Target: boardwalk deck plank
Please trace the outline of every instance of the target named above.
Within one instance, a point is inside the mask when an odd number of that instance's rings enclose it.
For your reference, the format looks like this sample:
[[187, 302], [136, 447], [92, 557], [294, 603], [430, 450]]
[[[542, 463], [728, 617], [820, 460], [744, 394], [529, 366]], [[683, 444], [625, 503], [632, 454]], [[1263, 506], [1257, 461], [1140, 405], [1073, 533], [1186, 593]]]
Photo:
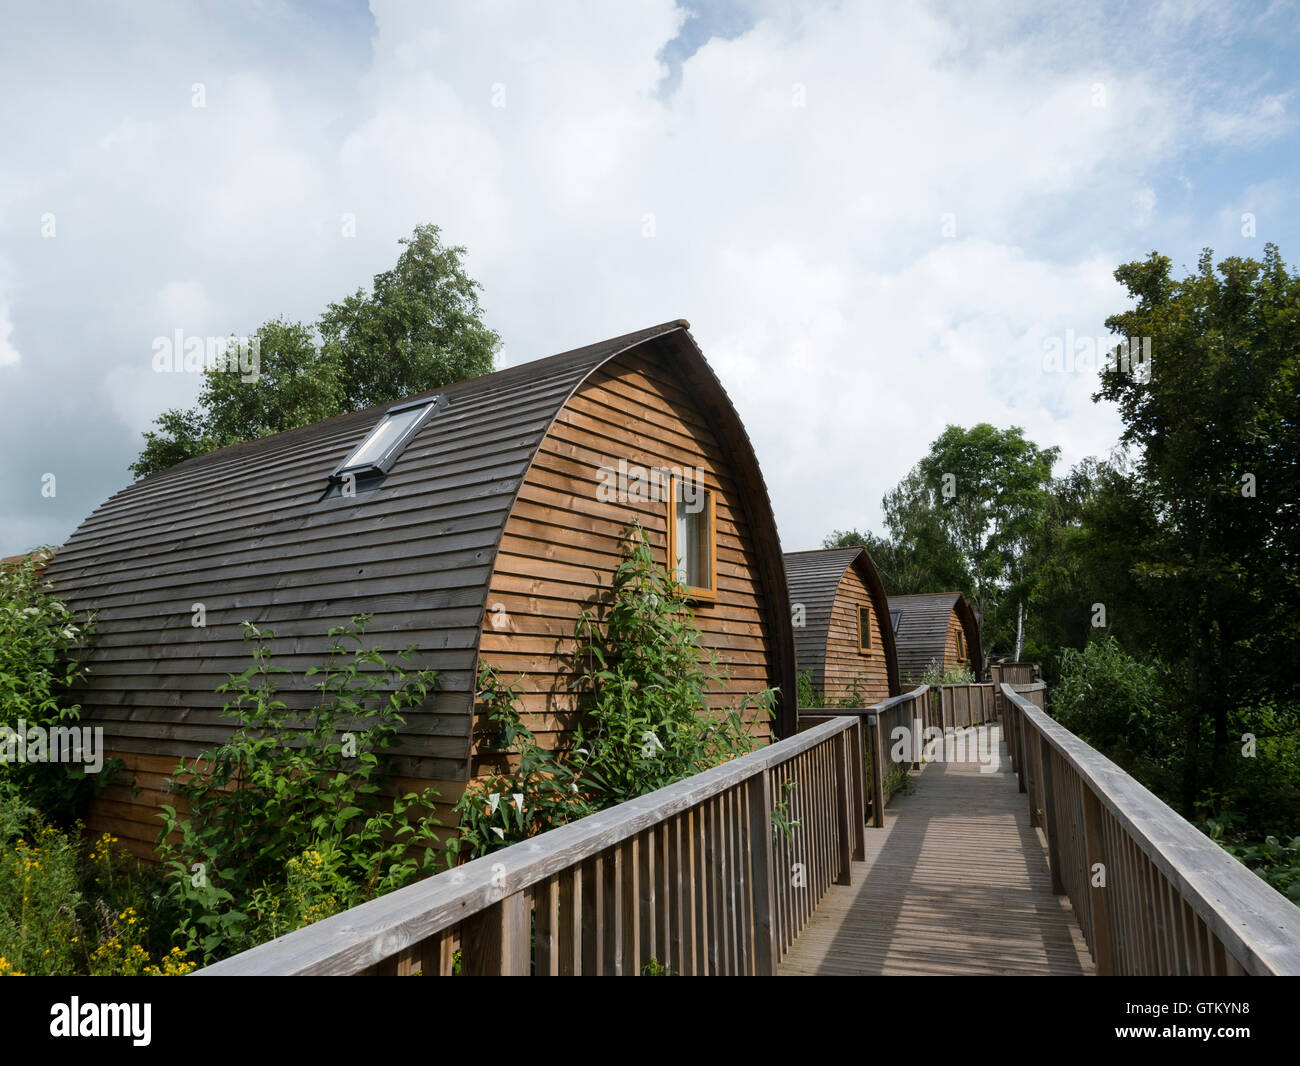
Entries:
[[957, 974], [1090, 975], [1095, 970], [1067, 899], [1053, 895], [1041, 830], [1031, 827], [1024, 796], [1020, 794], [997, 725], [986, 727], [990, 750], [999, 753], [995, 773], [982, 773], [978, 763], [931, 763], [912, 775], [914, 788], [889, 805], [884, 829], [868, 829], [865, 862], [854, 863], [853, 885], [832, 887], [778, 968], [782, 975], [887, 975]]

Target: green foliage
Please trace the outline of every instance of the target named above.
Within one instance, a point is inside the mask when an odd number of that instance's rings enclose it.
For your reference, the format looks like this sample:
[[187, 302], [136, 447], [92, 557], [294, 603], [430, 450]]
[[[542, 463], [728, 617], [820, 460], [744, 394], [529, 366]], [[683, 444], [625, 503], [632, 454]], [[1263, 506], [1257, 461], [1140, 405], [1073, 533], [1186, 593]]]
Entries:
[[[52, 594], [50, 584], [42, 579], [41, 571], [52, 550], [47, 548], [34, 551], [17, 561], [0, 564], [0, 725], [17, 732], [20, 719], [29, 727], [73, 726], [79, 719], [80, 707], [70, 697], [70, 690], [87, 677], [82, 655], [93, 633], [93, 618], [77, 618], [64, 602]], [[15, 762], [0, 764], [0, 797], [15, 798], [63, 822], [71, 821], [96, 784], [102, 784], [112, 773], [87, 774], [79, 767], [59, 763]]]
[[159, 854], [169, 875], [168, 892], [181, 914], [175, 933], [186, 950], [207, 960], [232, 953], [307, 922], [402, 886], [435, 866], [434, 791], [386, 797], [383, 789], [388, 751], [397, 744], [403, 711], [421, 704], [437, 686], [435, 671], [409, 669], [412, 648], [391, 661], [364, 641], [369, 614], [328, 631], [336, 641], [325, 664], [308, 670], [320, 699], [309, 712], [293, 713], [278, 695], [277, 676], [289, 672], [271, 662], [272, 632], [245, 622], [245, 641], [253, 644], [253, 664], [217, 689], [232, 696], [222, 711], [237, 724], [228, 741], [176, 770], [175, 790], [187, 804], [187, 814], [165, 805]]
[[1231, 854], [1293, 902], [1300, 906], [1300, 835], [1284, 841], [1270, 834], [1261, 841], [1244, 843], [1229, 839], [1227, 825], [1221, 821], [1212, 821], [1203, 829]]
[[1300, 672], [1278, 667], [1293, 660], [1300, 631], [1299, 525], [1294, 504], [1300, 493], [1300, 285], [1300, 275], [1287, 269], [1276, 247], [1269, 244], [1261, 261], [1230, 256], [1215, 266], [1207, 248], [1188, 277], [1174, 279], [1169, 258], [1155, 254], [1115, 270], [1136, 305], [1107, 319], [1107, 326], [1122, 336], [1151, 339], [1151, 372], [1120, 364], [1104, 372], [1097, 398], [1116, 402], [1126, 425], [1121, 439], [1135, 457], [1124, 486], [1148, 516], [1138, 539], [1127, 545], [1128, 599], [1144, 599], [1160, 606], [1144, 639], [1169, 662], [1181, 662], [1185, 695], [1179, 742], [1184, 751], [1181, 799], [1188, 816], [1205, 787], [1222, 793], [1233, 773], [1231, 720], [1237, 706], [1268, 705], [1283, 709], [1293, 730], [1300, 727]]
[[795, 829], [801, 825], [800, 820], [791, 817], [791, 808], [793, 800], [793, 796], [798, 784], [795, 779], [785, 781], [780, 798], [774, 801], [770, 818], [772, 827], [774, 841], [783, 835], [788, 841], [793, 841]]
[[600, 806], [611, 806], [662, 787], [753, 750], [756, 742], [744, 723], [747, 709], [758, 704], [769, 717], [775, 708], [775, 692], [771, 689], [720, 710], [708, 707], [709, 692], [726, 684], [715, 654], [703, 650], [684, 587], [671, 578], [656, 560], [647, 535], [639, 526], [632, 527], [625, 558], [614, 572], [610, 600], [601, 617], [584, 610], [578, 624], [578, 662], [584, 666], [575, 686], [590, 696], [590, 704], [576, 731], [574, 758], [585, 787], [600, 797]]
[[811, 668], [806, 668], [797, 674], [798, 705], [799, 709], [818, 709], [824, 706], [824, 696], [822, 692], [813, 682], [813, 672]]
[[328, 308], [319, 320], [323, 355], [339, 368], [346, 410], [359, 409], [491, 372], [499, 337], [483, 325], [478, 296], [481, 286], [466, 274], [463, 263], [464, 247], [443, 247], [437, 226], [423, 225], [399, 243], [405, 246], [394, 269], [375, 276], [370, 294], [361, 290]]
[[453, 865], [459, 858], [476, 858], [589, 813], [596, 809], [586, 792], [579, 789], [579, 779], [569, 763], [539, 745], [533, 733], [523, 723], [517, 707], [518, 685], [507, 685], [488, 664], [480, 662], [478, 680], [478, 701], [481, 715], [486, 719], [489, 732], [480, 750], [499, 754], [511, 765], [502, 773], [472, 780], [456, 804], [459, 832], [446, 843], [447, 865]]
[[907, 765], [893, 762], [889, 762], [884, 769], [883, 791], [887, 801], [899, 792], [910, 793], [914, 787]]
[[[311, 325], [279, 319], [265, 323], [254, 333], [260, 363], [256, 381], [218, 367], [205, 370], [202, 389], [196, 408], [165, 411], [145, 435], [145, 448], [130, 469], [136, 477], [146, 477], [205, 452], [321, 421], [336, 415], [403, 398], [490, 372], [499, 337], [483, 325], [477, 294], [480, 286], [464, 272], [462, 247], [443, 247], [437, 226], [422, 225], [400, 243], [404, 248], [394, 269], [375, 276], [371, 293], [361, 290], [326, 309], [318, 322], [319, 349]], [[227, 352], [238, 350], [234, 336]]]
[[1048, 691], [1048, 710], [1061, 724], [1124, 767], [1158, 793], [1168, 794], [1172, 784], [1173, 759], [1169, 738], [1177, 728], [1176, 695], [1169, 671], [1161, 662], [1145, 662], [1127, 654], [1113, 637], [1108, 636], [1090, 641], [1081, 652], [1068, 648], [1061, 651], [1059, 686]]
[[938, 511], [942, 527], [965, 560], [972, 580], [976, 610], [982, 621], [982, 642], [986, 655], [998, 651], [1000, 635], [1007, 634], [1001, 644], [1007, 653], [1019, 656], [1018, 627], [1034, 579], [1024, 566], [1030, 540], [1045, 520], [1053, 466], [1060, 452], [1054, 447], [1045, 449], [1026, 439], [1021, 428], [998, 429], [984, 422], [969, 429], [949, 425], [915, 469], [919, 480], [938, 497]]
[[672, 580], [655, 558], [645, 532], [634, 524], [629, 533], [625, 557], [613, 576], [611, 592], [601, 615], [584, 610], [577, 625], [579, 667], [573, 685], [587, 700], [570, 751], [553, 752], [541, 747], [517, 711], [517, 691], [485, 666], [480, 669], [479, 702], [492, 734], [486, 749], [507, 760], [508, 768], [471, 782], [456, 808], [459, 815], [459, 841], [448, 844], [449, 860], [480, 856], [574, 819], [640, 796], [755, 749], [756, 742], [744, 720], [749, 707], [759, 706], [770, 716], [775, 706], [776, 690], [766, 690], [724, 709], [709, 708], [708, 693], [725, 682], [714, 655], [705, 654], [684, 587]]
[[797, 681], [799, 697], [799, 708], [804, 709], [843, 708], [859, 708], [869, 706], [871, 702], [866, 692], [866, 680], [860, 675], [856, 675], [849, 681], [847, 690], [843, 696], [832, 698], [826, 697], [825, 693], [813, 683], [811, 668], [806, 668], [797, 675]]
[[952, 667], [945, 669], [936, 660], [931, 660], [921, 677], [916, 683], [934, 686], [957, 684], [972, 684], [975, 680], [973, 673], [968, 669], [961, 667]]
[[106, 834], [91, 842], [84, 837], [80, 823], [67, 833], [50, 824], [34, 810], [11, 798], [0, 798], [0, 976], [33, 975], [169, 975], [185, 973], [194, 966], [178, 949], [169, 949], [151, 929], [146, 918], [156, 912], [157, 886], [152, 874], [112, 848], [117, 840]]

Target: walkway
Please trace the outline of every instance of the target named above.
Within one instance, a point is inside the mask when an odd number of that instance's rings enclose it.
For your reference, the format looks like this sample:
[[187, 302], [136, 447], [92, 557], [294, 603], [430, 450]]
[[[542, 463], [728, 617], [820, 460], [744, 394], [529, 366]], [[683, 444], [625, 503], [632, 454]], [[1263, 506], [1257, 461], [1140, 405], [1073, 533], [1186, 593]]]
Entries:
[[996, 772], [982, 773], [978, 762], [929, 763], [911, 777], [911, 788], [889, 804], [884, 829], [867, 829], [866, 862], [854, 864], [853, 886], [832, 886], [778, 969], [782, 975], [894, 975], [969, 974], [1076, 975], [1093, 973], [1092, 961], [1067, 899], [1053, 895], [1041, 831], [1030, 826], [1026, 797], [1020, 793], [996, 725], [987, 726], [987, 749], [997, 753]]

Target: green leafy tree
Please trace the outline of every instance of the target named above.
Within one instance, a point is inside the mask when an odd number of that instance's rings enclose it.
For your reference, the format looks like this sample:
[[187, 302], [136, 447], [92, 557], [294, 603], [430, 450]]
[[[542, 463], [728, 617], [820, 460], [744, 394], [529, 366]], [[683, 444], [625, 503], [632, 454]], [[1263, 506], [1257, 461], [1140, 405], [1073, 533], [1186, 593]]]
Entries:
[[1269, 244], [1262, 260], [1228, 257], [1215, 266], [1208, 248], [1188, 277], [1174, 279], [1169, 258], [1156, 254], [1120, 267], [1114, 272], [1136, 305], [1107, 319], [1107, 327], [1124, 338], [1151, 338], [1152, 362], [1143, 366], [1117, 360], [1103, 375], [1097, 398], [1116, 402], [1125, 423], [1122, 441], [1136, 456], [1125, 486], [1152, 516], [1148, 527], [1124, 545], [1135, 595], [1156, 600], [1164, 609], [1147, 638], [1167, 660], [1182, 663], [1184, 682], [1182, 805], [1189, 817], [1204, 786], [1221, 793], [1231, 776], [1229, 758], [1236, 744], [1234, 714], [1240, 705], [1278, 705], [1294, 730], [1299, 724], [1300, 672], [1294, 669], [1295, 648], [1300, 640], [1300, 504], [1300, 277], [1286, 268], [1276, 247]]
[[[155, 421], [156, 429], [145, 432], [145, 447], [130, 469], [136, 477], [146, 477], [205, 452], [314, 423], [336, 415], [403, 398], [492, 371], [499, 337], [483, 324], [477, 284], [463, 269], [464, 248], [442, 246], [437, 226], [421, 225], [405, 240], [395, 269], [376, 275], [370, 293], [361, 290], [326, 309], [318, 324], [319, 348], [311, 325], [279, 319], [263, 324], [250, 339], [249, 347], [258, 354], [256, 374], [244, 374], [217, 367], [207, 368], [197, 406], [188, 410], [168, 409]], [[238, 354], [238, 341], [232, 337], [226, 355]]]
[[955, 590], [970, 595], [972, 587], [966, 563], [947, 532], [935, 502], [935, 494], [914, 470], [882, 498], [882, 508], [888, 535], [884, 537], [856, 530], [835, 531], [823, 540], [823, 548], [861, 546], [867, 548], [888, 596]]
[[[73, 698], [73, 689], [87, 677], [82, 654], [94, 630], [93, 618], [77, 616], [43, 578], [44, 567], [53, 550], [45, 547], [13, 561], [0, 562], [0, 731], [0, 756], [5, 756], [4, 738], [27, 728], [74, 727], [80, 716], [80, 708]], [[54, 762], [6, 761], [0, 765], [0, 796], [30, 806], [59, 821], [70, 822], [95, 786], [111, 777], [111, 768], [102, 768], [100, 775], [87, 774], [80, 766]]]
[[491, 372], [500, 337], [482, 324], [482, 311], [478, 300], [479, 284], [468, 276], [462, 262], [464, 247], [443, 247], [437, 226], [423, 225], [400, 243], [405, 246], [394, 269], [375, 276], [370, 293], [361, 290], [328, 308], [319, 320], [324, 354], [339, 366], [346, 410], [359, 409]]
[[[935, 496], [942, 527], [963, 557], [969, 571], [982, 630], [982, 642], [989, 653], [1001, 643], [1017, 658], [1021, 653], [1025, 610], [1033, 580], [1024, 563], [1031, 537], [1045, 519], [1053, 466], [1060, 449], [1042, 448], [1025, 438], [1021, 428], [998, 429], [984, 422], [969, 429], [949, 425], [916, 467], [915, 475]], [[1014, 629], [1008, 630], [1007, 606], [1015, 607]], [[995, 606], [1003, 613], [1001, 619], [993, 616]]]
[[188, 809], [162, 806], [164, 824], [158, 852], [168, 876], [168, 892], [180, 915], [175, 934], [187, 950], [206, 960], [225, 956], [403, 885], [436, 865], [435, 792], [384, 794], [404, 710], [421, 705], [437, 686], [435, 671], [410, 669], [411, 648], [392, 661], [364, 640], [368, 614], [328, 631], [336, 640], [324, 665], [307, 670], [321, 698], [305, 716], [291, 711], [279, 694], [278, 676], [291, 672], [271, 661], [271, 633], [245, 623], [245, 639], [254, 645], [253, 664], [217, 689], [232, 696], [222, 712], [236, 724], [228, 741], [177, 769], [175, 789]]

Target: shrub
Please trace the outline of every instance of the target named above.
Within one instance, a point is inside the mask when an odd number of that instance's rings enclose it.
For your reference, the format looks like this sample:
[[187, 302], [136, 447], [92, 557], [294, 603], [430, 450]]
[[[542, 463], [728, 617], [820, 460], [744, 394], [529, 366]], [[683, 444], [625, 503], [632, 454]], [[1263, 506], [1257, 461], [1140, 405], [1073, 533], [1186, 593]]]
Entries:
[[1060, 655], [1060, 685], [1048, 693], [1048, 710], [1060, 723], [1125, 768], [1159, 795], [1172, 796], [1177, 789], [1174, 779], [1175, 739], [1179, 734], [1174, 681], [1167, 667], [1160, 661], [1145, 662], [1126, 653], [1112, 635], [1090, 641], [1082, 651], [1066, 648]]
[[158, 893], [154, 875], [112, 848], [116, 840], [106, 834], [93, 841], [85, 841], [78, 825], [68, 834], [45, 821], [37, 812], [11, 799], [0, 801], [0, 975], [168, 975], [186, 973], [194, 966], [179, 949], [169, 949], [148, 922]]
[[584, 666], [574, 686], [590, 696], [590, 704], [575, 733], [574, 754], [583, 784], [598, 796], [600, 806], [607, 807], [647, 793], [753, 750], [757, 743], [744, 722], [747, 709], [758, 704], [770, 718], [775, 705], [775, 691], [770, 689], [721, 710], [708, 707], [709, 690], [726, 684], [715, 653], [704, 653], [685, 590], [656, 560], [648, 538], [638, 524], [630, 529], [625, 557], [613, 575], [610, 600], [601, 618], [585, 610], [578, 621], [579, 660]]
[[953, 667], [944, 669], [938, 661], [932, 660], [923, 673], [920, 684], [934, 686], [956, 684], [972, 684], [975, 680], [973, 673], [968, 669], [961, 667]]
[[459, 827], [457, 836], [446, 843], [447, 864], [453, 865], [459, 857], [477, 858], [499, 848], [543, 832], [596, 810], [589, 796], [579, 790], [578, 780], [569, 763], [539, 745], [533, 733], [524, 724], [517, 708], [518, 686], [505, 684], [489, 665], [481, 662], [478, 677], [478, 702], [487, 721], [488, 734], [484, 739], [484, 749], [517, 757], [517, 765], [506, 773], [471, 780], [455, 807]]
[[[51, 592], [52, 586], [40, 576], [51, 549], [42, 549], [16, 561], [0, 565], [0, 726], [17, 731], [20, 719], [29, 727], [70, 726], [78, 720], [80, 708], [68, 694], [87, 674], [80, 655], [93, 631], [93, 619], [78, 619], [72, 610]], [[0, 794], [19, 798], [61, 822], [70, 823], [95, 784], [92, 776], [64, 763], [7, 763], [0, 775]], [[109, 775], [100, 774], [101, 785]]]
[[512, 756], [513, 770], [472, 781], [458, 804], [459, 840], [448, 845], [449, 862], [461, 855], [480, 856], [571, 820], [649, 792], [752, 750], [757, 744], [744, 719], [748, 708], [759, 705], [770, 715], [775, 705], [775, 690], [765, 690], [723, 710], [708, 707], [709, 691], [725, 681], [714, 655], [705, 654], [685, 591], [657, 562], [645, 532], [636, 524], [629, 528], [625, 558], [615, 572], [603, 617], [584, 610], [577, 625], [579, 670], [573, 684], [588, 700], [569, 752], [544, 750], [523, 723], [517, 707], [518, 692], [485, 666], [480, 673], [479, 698], [494, 738], [487, 745]]
[[308, 671], [321, 698], [311, 711], [295, 715], [277, 695], [276, 675], [289, 671], [272, 664], [268, 645], [274, 634], [246, 622], [244, 639], [254, 645], [252, 665], [217, 690], [234, 695], [222, 712], [237, 723], [229, 741], [177, 770], [176, 790], [188, 803], [187, 815], [165, 805], [159, 853], [169, 874], [168, 891], [181, 915], [175, 931], [182, 947], [207, 961], [254, 945], [268, 931], [280, 932], [399, 887], [436, 864], [432, 789], [388, 798], [382, 796], [387, 751], [397, 744], [402, 711], [421, 704], [437, 685], [432, 670], [410, 671], [410, 647], [392, 663], [364, 640], [368, 614], [328, 631], [337, 640], [325, 664]]

